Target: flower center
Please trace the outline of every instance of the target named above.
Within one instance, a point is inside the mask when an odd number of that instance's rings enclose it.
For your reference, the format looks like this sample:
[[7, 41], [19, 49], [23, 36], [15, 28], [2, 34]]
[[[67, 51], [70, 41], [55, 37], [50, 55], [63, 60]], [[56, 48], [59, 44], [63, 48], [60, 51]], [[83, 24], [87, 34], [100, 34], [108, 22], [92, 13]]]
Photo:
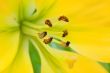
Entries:
[[[69, 21], [69, 20], [66, 16], [62, 15], [64, 16], [60, 16], [54, 20], [55, 19], [47, 19], [49, 18], [42, 20], [38, 19], [39, 17], [36, 19], [37, 18], [33, 19], [32, 17], [32, 21], [27, 19], [24, 17], [23, 16], [22, 10], [20, 14], [18, 15], [20, 16], [19, 19], [20, 19], [19, 22], [19, 27], [21, 34], [27, 36], [27, 37], [31, 37], [30, 40], [33, 40], [36, 44], [41, 52], [42, 52], [47, 59], [50, 59], [51, 59], [51, 61], [54, 61], [51, 63], [55, 63], [56, 65], [55, 60], [57, 60], [56, 58], [52, 58], [52, 59], [50, 58], [53, 57], [49, 51], [48, 52], [47, 46], [54, 48], [59, 48], [64, 49], [62, 50], [68, 49], [68, 51], [72, 49], [68, 46], [70, 46], [70, 41], [64, 41], [63, 38], [64, 38], [69, 34], [67, 29], [64, 28], [64, 24], [68, 23]], [[68, 63], [68, 64], [71, 69], [73, 66], [73, 62], [74, 61]], [[36, 13], [36, 9], [35, 9], [32, 14], [32, 15]], [[55, 45], [57, 46], [52, 46]], [[53, 43], [54, 42], [56, 43]]]
[[[70, 42], [68, 41], [64, 42], [66, 41], [58, 40], [57, 37], [65, 38], [63, 37], [66, 37], [68, 35], [68, 31], [64, 29], [65, 30], [60, 29], [62, 30], [58, 29], [60, 30], [56, 29], [59, 28], [60, 25], [58, 23], [56, 27], [56, 24], [54, 27], [54, 24], [50, 19], [46, 19], [46, 21], [45, 19], [41, 25], [37, 25], [39, 24], [40, 24], [40, 23], [25, 21], [21, 21], [20, 24], [19, 29], [20, 27], [21, 34], [23, 34], [29, 36], [39, 36], [40, 39], [43, 40], [44, 43], [47, 44], [51, 43], [54, 39], [55, 40], [61, 43], [62, 46], [67, 47], [69, 46]], [[57, 21], [55, 23], [57, 22], [61, 22], [65, 23], [69, 22], [69, 19], [65, 16], [59, 16], [61, 17], [57, 18]], [[62, 29], [64, 25], [62, 25], [61, 27]], [[53, 30], [54, 28], [54, 32]]]

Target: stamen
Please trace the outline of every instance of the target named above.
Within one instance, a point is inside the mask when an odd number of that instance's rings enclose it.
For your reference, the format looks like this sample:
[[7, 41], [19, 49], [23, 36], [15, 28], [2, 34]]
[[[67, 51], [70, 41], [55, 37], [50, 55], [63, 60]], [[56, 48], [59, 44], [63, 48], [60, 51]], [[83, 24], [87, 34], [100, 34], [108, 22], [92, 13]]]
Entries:
[[62, 37], [66, 37], [68, 35], [68, 31], [66, 30], [64, 30], [63, 33]]
[[69, 21], [69, 19], [65, 16], [61, 16], [57, 19], [60, 21], [70, 22]]
[[70, 42], [68, 40], [66, 43], [66, 46], [69, 46], [70, 44]]
[[51, 21], [47, 19], [45, 22], [45, 24], [49, 26], [50, 27], [52, 27], [52, 25]]
[[62, 42], [62, 46], [67, 47], [71, 44], [70, 43], [69, 41], [65, 42]]
[[53, 38], [54, 37], [50, 37], [46, 39], [45, 38], [43, 42], [46, 44], [51, 43], [51, 42]]
[[47, 35], [47, 32], [41, 32], [43, 33], [39, 33], [39, 37], [42, 39], [43, 38]]

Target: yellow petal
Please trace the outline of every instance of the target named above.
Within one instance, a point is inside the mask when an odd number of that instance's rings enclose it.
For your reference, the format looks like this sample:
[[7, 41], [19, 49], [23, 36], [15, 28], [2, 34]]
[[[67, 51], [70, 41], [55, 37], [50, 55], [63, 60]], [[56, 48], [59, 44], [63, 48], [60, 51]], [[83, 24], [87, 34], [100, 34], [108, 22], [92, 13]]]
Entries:
[[78, 13], [74, 14], [74, 13], [69, 16], [70, 17], [69, 30], [71, 31], [69, 36], [67, 37], [69, 41], [70, 39], [72, 43], [73, 42], [74, 47], [79, 53], [84, 55], [85, 56], [89, 57], [98, 61], [110, 62], [110, 44], [109, 46], [110, 40], [110, 24], [109, 26], [110, 20], [110, 4], [109, 6], [110, 1], [106, 0], [100, 0], [102, 1], [97, 0], [93, 1], [92, 0], [88, 1], [81, 2], [83, 3], [81, 4], [83, 8], [84, 9], [79, 10]]
[[17, 11], [18, 1], [16, 0], [1, 0], [0, 3], [0, 63], [1, 67], [0, 68], [0, 72], [9, 66], [12, 62], [15, 57], [16, 54], [18, 49], [19, 37], [19, 32], [13, 32], [11, 31], [18, 30], [18, 28], [16, 28], [17, 24], [15, 21], [16, 19], [17, 21]]
[[[57, 64], [61, 65], [59, 66], [63, 68], [65, 72], [63, 73], [108, 73], [100, 64], [95, 61], [90, 59], [83, 56], [78, 55], [74, 54], [71, 52], [62, 51], [53, 49], [49, 49], [49, 50], [53, 56], [55, 56], [61, 63], [62, 64], [57, 63]], [[46, 60], [44, 61], [43, 61], [42, 65], [43, 63], [42, 69], [42, 73], [48, 73], [48, 72], [52, 70], [53, 71], [52, 73], [55, 71], [53, 70], [52, 69], [52, 68], [48, 63], [47, 61], [47, 64], [45, 64]], [[53, 65], [55, 66], [54, 63]], [[49, 69], [50, 67], [51, 69]]]
[[5, 15], [15, 14], [15, 12], [17, 12], [19, 1], [17, 0], [1, 0], [0, 3], [0, 15], [4, 15], [7, 16]]
[[45, 16], [50, 10], [54, 5], [56, 2], [56, 0], [33, 0], [35, 3], [36, 8], [36, 12], [29, 20], [35, 21], [34, 20], [36, 21], [37, 19], [37, 21]]
[[28, 45], [28, 41], [26, 39], [24, 40], [25, 39], [21, 40], [24, 42], [21, 42], [21, 44], [16, 56], [14, 60], [13, 61], [13, 62], [7, 69], [2, 72], [3, 73], [33, 73], [33, 70], [32, 65], [30, 59], [28, 48], [30, 48], [26, 45]]
[[[56, 2], [54, 6], [50, 8], [50, 11], [44, 16], [52, 18], [50, 17], [56, 17], [57, 16], [58, 17], [59, 16], [72, 14], [76, 14], [78, 11], [83, 9], [82, 4], [84, 3], [85, 5], [84, 1], [78, 0], [67, 0], [69, 1], [65, 0], [56, 0]], [[47, 3], [48, 5], [48, 2]]]
[[45, 58], [45, 57], [42, 56], [41, 59], [41, 64], [42, 62], [41, 67], [41, 73], [50, 73], [48, 72], [53, 73], [54, 73], [54, 71], [52, 67], [53, 66], [50, 66], [48, 62]]
[[24, 19], [27, 19], [31, 17], [34, 13], [35, 12], [37, 12], [37, 9], [35, 5], [35, 3], [36, 5], [35, 0], [21, 0], [20, 4], [21, 6], [21, 8], [23, 12]]
[[94, 61], [89, 59], [82, 56], [78, 56], [78, 59], [74, 65], [74, 69], [73, 69], [72, 73], [108, 73], [103, 67]]
[[64, 73], [72, 73], [73, 67], [74, 69], [74, 64], [76, 60], [76, 55], [72, 53], [58, 50], [55, 50], [49, 49], [50, 51], [49, 50], [50, 54], [50, 55], [54, 56], [52, 58], [54, 57], [55, 58], [53, 62], [50, 58], [49, 60], [45, 59], [46, 58], [42, 56], [42, 67], [41, 70], [42, 68], [42, 73], [46, 73], [51, 72], [51, 73], [58, 72], [58, 71]]
[[51, 52], [53, 55], [54, 56], [61, 62], [61, 65], [59, 65], [63, 68], [65, 72], [70, 73], [74, 73], [72, 72], [74, 68], [74, 64], [76, 63], [77, 59], [77, 55], [75, 53], [71, 52], [63, 51], [55, 49], [52, 49]]
[[12, 32], [8, 33], [0, 34], [0, 72], [9, 66], [12, 62], [15, 57], [16, 54], [18, 49], [19, 39], [19, 32]]
[[18, 5], [19, 7], [18, 3], [19, 4], [18, 0], [1, 0], [0, 3], [0, 25], [1, 23], [0, 28], [0, 32], [4, 30], [8, 29], [8, 27], [14, 27], [18, 25], [17, 23], [18, 17]]
[[48, 12], [44, 10], [52, 7], [51, 6], [53, 3], [54, 5], [55, 0], [35, 0], [36, 4], [36, 7], [38, 11], [38, 13], [42, 11], [42, 10], [46, 12]]
[[92, 32], [90, 31], [86, 32], [88, 31], [82, 32], [78, 31], [80, 32], [69, 32], [69, 34], [72, 34], [67, 37], [69, 41], [70, 39], [72, 43], [73, 43], [74, 47], [75, 50], [81, 54], [88, 57], [98, 61], [109, 62], [110, 62], [110, 52], [109, 54], [110, 50], [109, 48], [110, 48], [109, 42], [110, 44], [110, 37], [109, 39], [110, 35], [108, 32], [103, 33], [105, 32], [94, 32], [96, 31]]

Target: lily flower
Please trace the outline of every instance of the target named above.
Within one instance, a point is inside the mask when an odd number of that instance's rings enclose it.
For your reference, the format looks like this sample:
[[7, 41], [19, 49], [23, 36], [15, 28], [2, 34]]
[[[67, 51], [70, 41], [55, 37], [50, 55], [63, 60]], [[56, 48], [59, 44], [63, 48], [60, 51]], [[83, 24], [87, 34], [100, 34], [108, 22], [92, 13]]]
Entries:
[[109, 1], [105, 0], [104, 1], [94, 0], [87, 1], [85, 0], [84, 1], [78, 0], [46, 0], [1, 0], [0, 3], [0, 73], [108, 73], [109, 71], [109, 65], [110, 59], [109, 55], [110, 57], [109, 42], [110, 44], [109, 23]]

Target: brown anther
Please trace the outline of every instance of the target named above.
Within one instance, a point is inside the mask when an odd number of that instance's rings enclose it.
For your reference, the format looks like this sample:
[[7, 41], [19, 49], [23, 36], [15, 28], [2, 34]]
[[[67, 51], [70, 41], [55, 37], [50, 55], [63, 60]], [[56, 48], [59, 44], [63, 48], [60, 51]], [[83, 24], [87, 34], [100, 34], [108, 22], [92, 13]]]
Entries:
[[46, 39], [45, 38], [43, 42], [46, 44], [51, 43], [51, 42], [53, 38], [54, 37], [50, 37]]
[[69, 19], [65, 16], [61, 16], [57, 19], [60, 21], [70, 22], [69, 21]]
[[70, 44], [70, 42], [68, 40], [66, 43], [67, 48]]
[[65, 47], [67, 47], [71, 44], [70, 43], [69, 41], [65, 42], [62, 41], [61, 45]]
[[39, 33], [39, 37], [42, 39], [43, 38], [47, 35], [47, 32], [41, 32], [43, 33]]
[[66, 37], [68, 35], [68, 31], [66, 30], [64, 32], [63, 30], [63, 34], [62, 37]]
[[47, 19], [45, 22], [45, 24], [49, 26], [50, 27], [52, 27], [52, 25], [51, 21]]

